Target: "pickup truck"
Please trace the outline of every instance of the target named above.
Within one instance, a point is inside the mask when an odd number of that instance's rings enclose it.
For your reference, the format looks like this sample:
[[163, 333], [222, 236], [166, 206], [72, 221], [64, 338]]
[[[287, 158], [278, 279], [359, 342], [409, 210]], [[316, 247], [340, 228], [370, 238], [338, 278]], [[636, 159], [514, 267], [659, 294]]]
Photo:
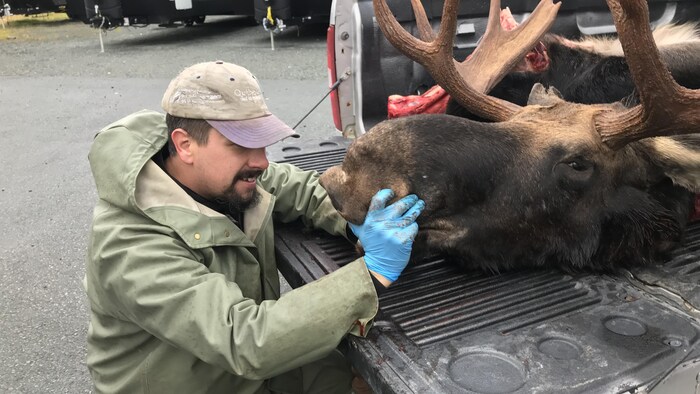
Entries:
[[[380, 298], [380, 309], [368, 338], [348, 338], [343, 345], [352, 365], [378, 393], [700, 393], [700, 221], [689, 225], [684, 243], [664, 263], [605, 274], [526, 269], [491, 274], [478, 271], [466, 272], [448, 258], [437, 256], [410, 262], [403, 274]], [[335, 126], [342, 136], [280, 144], [269, 150], [270, 159], [321, 172], [341, 162], [350, 141], [387, 117], [387, 96], [420, 94], [435, 84], [423, 68], [403, 56], [386, 41], [375, 21], [371, 0], [334, 0], [328, 34], [328, 58], [330, 82], [338, 85], [332, 99]], [[322, 277], [356, 258], [354, 247], [343, 239], [306, 229], [300, 223], [277, 224], [276, 244], [277, 256], [281, 272], [293, 288]], [[613, 33], [615, 28], [604, 0], [564, 0], [552, 31], [567, 37]], [[463, 1], [461, 5], [455, 47], [455, 58], [464, 58], [474, 49], [485, 29], [489, 4], [488, 0]], [[649, 0], [652, 24], [700, 20], [700, 4], [696, 1]], [[408, 1], [389, 0], [399, 22], [409, 31], [416, 31], [415, 20]], [[538, 2], [527, 0], [502, 1], [521, 22]], [[442, 1], [422, 0], [431, 22], [438, 23]]]

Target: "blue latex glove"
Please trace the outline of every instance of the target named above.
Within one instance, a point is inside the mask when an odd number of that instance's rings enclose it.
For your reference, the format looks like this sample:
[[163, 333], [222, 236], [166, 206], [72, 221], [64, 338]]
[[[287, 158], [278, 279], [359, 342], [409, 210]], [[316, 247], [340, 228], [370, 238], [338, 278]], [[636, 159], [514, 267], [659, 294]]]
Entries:
[[364, 258], [368, 269], [383, 276], [392, 282], [396, 280], [408, 263], [414, 239], [418, 231], [418, 225], [414, 222], [424, 208], [426, 204], [415, 195], [409, 195], [387, 207], [386, 203], [395, 196], [391, 189], [382, 189], [372, 198], [368, 212], [362, 225], [349, 224], [352, 231], [358, 238], [365, 252]]

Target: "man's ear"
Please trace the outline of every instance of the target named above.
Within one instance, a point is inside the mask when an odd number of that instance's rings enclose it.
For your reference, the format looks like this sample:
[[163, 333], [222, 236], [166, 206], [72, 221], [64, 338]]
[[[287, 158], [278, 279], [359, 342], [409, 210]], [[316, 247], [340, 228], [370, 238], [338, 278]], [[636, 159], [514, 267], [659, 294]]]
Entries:
[[177, 152], [177, 156], [186, 164], [192, 164], [193, 160], [193, 152], [192, 150], [196, 145], [187, 131], [181, 128], [177, 128], [171, 132], [171, 136], [172, 140]]

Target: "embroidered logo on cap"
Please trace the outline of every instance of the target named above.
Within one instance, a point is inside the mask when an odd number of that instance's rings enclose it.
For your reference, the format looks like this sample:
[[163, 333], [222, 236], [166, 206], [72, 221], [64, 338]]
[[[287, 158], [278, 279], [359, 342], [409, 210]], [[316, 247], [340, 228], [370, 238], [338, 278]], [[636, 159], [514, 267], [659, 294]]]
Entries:
[[234, 89], [234, 95], [240, 99], [245, 102], [254, 101], [262, 101], [262, 95], [260, 90], [259, 90], [249, 88], [247, 89]]
[[211, 91], [203, 90], [189, 89], [183, 88], [174, 92], [170, 100], [170, 103], [203, 105], [222, 102], [224, 101], [222, 95]]

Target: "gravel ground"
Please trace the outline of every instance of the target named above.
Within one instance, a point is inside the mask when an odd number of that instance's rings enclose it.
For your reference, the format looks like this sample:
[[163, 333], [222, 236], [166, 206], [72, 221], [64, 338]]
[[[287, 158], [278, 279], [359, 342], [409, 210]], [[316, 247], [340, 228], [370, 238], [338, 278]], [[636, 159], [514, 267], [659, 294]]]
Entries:
[[[100, 53], [98, 31], [78, 22], [45, 22], [21, 29], [14, 23], [0, 41], [0, 133], [4, 148], [0, 158], [0, 222], [3, 232], [0, 245], [0, 393], [79, 393], [92, 391], [85, 363], [85, 338], [87, 331], [88, 309], [81, 283], [84, 271], [84, 254], [91, 213], [96, 197], [86, 156], [95, 132], [120, 117], [143, 108], [159, 110], [160, 99], [167, 84], [181, 69], [198, 61], [220, 59], [237, 63], [251, 69], [260, 79], [272, 111], [289, 124], [295, 123], [326, 93], [325, 26], [307, 26], [300, 30], [291, 28], [275, 38], [276, 50], [271, 52], [268, 33], [244, 19], [220, 16], [195, 27], [164, 28], [155, 26], [139, 28], [120, 28], [104, 34], [105, 53]], [[329, 105], [325, 102], [297, 129], [306, 139], [335, 135]]]

